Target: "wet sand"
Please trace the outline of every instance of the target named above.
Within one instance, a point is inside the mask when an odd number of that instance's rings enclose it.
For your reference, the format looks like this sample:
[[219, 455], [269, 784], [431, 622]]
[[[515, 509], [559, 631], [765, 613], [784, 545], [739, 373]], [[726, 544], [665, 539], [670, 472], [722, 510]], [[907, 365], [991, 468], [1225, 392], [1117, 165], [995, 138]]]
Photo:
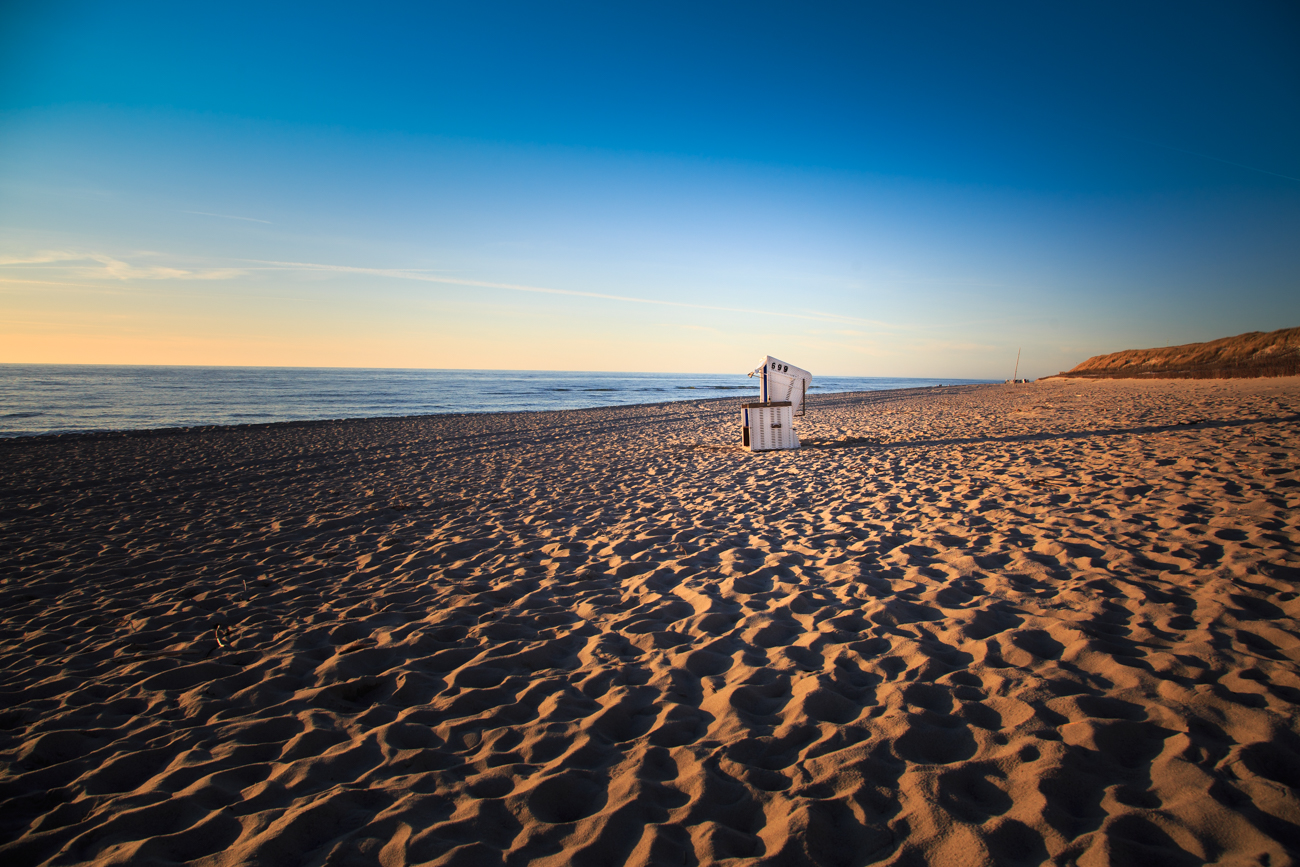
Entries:
[[903, 864], [1291, 864], [1300, 845], [1300, 380], [1054, 381], [816, 397], [798, 427], [805, 449], [753, 455], [738, 449], [738, 400], [548, 413], [329, 422], [0, 441], [0, 859], [9, 864]]

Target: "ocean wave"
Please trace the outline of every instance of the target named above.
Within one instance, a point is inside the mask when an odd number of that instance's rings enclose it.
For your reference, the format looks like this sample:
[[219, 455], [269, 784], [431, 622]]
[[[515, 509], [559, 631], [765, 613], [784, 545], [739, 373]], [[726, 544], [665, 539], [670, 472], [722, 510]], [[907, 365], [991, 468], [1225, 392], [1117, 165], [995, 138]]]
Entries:
[[[323, 368], [235, 368], [76, 366], [0, 364], [0, 405], [9, 411], [0, 415], [0, 437], [59, 432], [138, 429], [219, 424], [460, 413], [567, 410], [671, 401], [736, 399], [735, 391], [758, 396], [758, 383], [742, 374], [611, 373], [535, 371], [379, 370]], [[932, 380], [825, 377], [811, 387], [820, 394], [932, 385]]]

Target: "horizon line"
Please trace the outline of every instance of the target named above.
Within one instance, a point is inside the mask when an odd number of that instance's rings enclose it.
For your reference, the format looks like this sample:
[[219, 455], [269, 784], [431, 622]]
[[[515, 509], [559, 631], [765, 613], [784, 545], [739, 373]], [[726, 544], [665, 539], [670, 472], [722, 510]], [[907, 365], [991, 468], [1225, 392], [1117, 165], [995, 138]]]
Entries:
[[[428, 367], [376, 367], [341, 365], [276, 365], [105, 362], [44, 362], [0, 361], [0, 366], [116, 367], [252, 369], [265, 370], [341, 370], [521, 373], [641, 374], [703, 376], [748, 376], [748, 371], [738, 373], [650, 370], [585, 370], [550, 368], [454, 368]], [[969, 383], [996, 383], [1004, 380], [964, 377], [867, 375], [824, 373], [814, 375], [814, 381], [819, 378], [858, 379], [958, 380]]]

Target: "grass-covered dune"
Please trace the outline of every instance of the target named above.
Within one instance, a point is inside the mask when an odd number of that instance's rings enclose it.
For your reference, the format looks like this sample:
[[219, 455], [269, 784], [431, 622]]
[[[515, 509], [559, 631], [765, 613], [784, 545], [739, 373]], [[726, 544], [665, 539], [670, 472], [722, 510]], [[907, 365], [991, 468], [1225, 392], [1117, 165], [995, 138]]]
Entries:
[[1267, 333], [1253, 332], [1206, 342], [1151, 349], [1129, 350], [1092, 357], [1068, 371], [1061, 372], [1060, 376], [1086, 378], [1232, 378], [1300, 375], [1300, 328], [1293, 327]]

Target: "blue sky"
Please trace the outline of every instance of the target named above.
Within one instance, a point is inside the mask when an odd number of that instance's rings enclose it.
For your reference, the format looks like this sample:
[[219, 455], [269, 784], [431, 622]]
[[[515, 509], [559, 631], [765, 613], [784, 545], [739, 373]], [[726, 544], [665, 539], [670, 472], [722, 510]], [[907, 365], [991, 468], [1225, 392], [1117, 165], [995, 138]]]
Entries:
[[1022, 372], [1044, 376], [1098, 353], [1300, 325], [1300, 11], [1292, 4], [852, 4], [294, 4], [6, 3], [0, 12], [0, 361], [247, 364], [700, 371], [746, 370], [766, 352], [832, 374], [1003, 378], [1023, 346]]

